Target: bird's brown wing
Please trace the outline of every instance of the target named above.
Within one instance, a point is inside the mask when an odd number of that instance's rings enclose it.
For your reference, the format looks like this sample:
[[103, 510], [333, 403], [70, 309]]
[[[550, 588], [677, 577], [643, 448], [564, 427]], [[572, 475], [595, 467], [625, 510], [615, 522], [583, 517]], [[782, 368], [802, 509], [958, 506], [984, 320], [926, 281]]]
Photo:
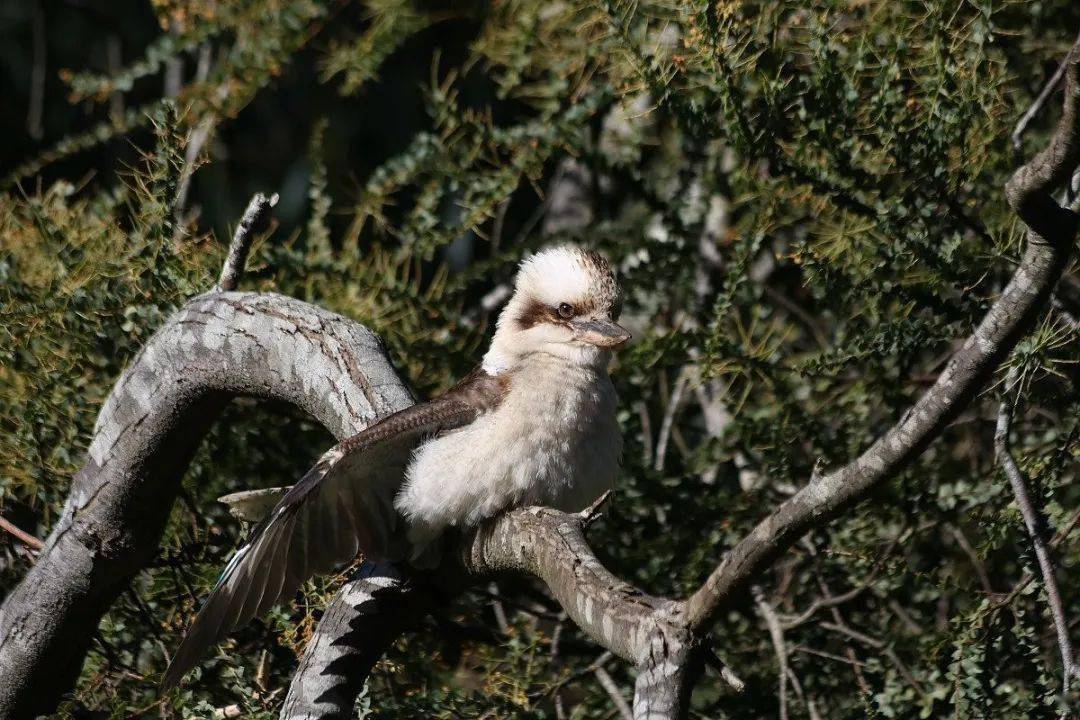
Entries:
[[393, 501], [412, 450], [425, 437], [461, 427], [497, 404], [502, 394], [504, 381], [477, 369], [440, 398], [395, 413], [333, 447], [287, 492], [268, 515], [252, 531], [247, 542], [233, 556], [193, 622], [164, 675], [163, 688], [174, 687], [208, 648], [254, 617], [295, 594], [300, 584], [315, 574], [324, 573], [362, 552], [368, 557], [392, 559], [402, 551]]

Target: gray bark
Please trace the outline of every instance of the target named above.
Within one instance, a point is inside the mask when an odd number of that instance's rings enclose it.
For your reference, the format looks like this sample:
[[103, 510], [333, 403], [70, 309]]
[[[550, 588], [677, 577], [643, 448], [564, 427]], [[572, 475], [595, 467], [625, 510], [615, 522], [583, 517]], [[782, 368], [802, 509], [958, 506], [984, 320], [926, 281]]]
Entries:
[[355, 433], [376, 417], [413, 402], [392, 368], [377, 336], [353, 321], [296, 300], [276, 295], [223, 292], [203, 295], [190, 300], [160, 328], [124, 372], [101, 410], [83, 468], [76, 475], [69, 498], [35, 565], [0, 608], [0, 718], [25, 718], [48, 712], [76, 680], [92, 635], [106, 610], [138, 571], [152, 561], [186, 466], [203, 435], [229, 399], [238, 395], [286, 401], [311, 414], [339, 439]]
[[[529, 507], [504, 513], [466, 535], [461, 544], [460, 560], [468, 575], [482, 577], [501, 572], [520, 572], [538, 577], [579, 627], [602, 646], [638, 667], [633, 710], [636, 720], [682, 717], [690, 686], [702, 659], [698, 640], [685, 621], [685, 602], [653, 596], [618, 579], [598, 561], [585, 539], [583, 529], [592, 512], [569, 514], [542, 507]], [[725, 679], [734, 688], [741, 688], [741, 682], [730, 672]]]
[[430, 596], [407, 583], [404, 574], [392, 564], [364, 561], [348, 580], [328, 607], [304, 653], [279, 717], [294, 720], [325, 718], [340, 720], [353, 717], [356, 699], [370, 670], [394, 640], [423, 614]]
[[270, 198], [259, 192], [250, 201], [237, 227], [219, 278], [215, 289], [229, 291], [236, 289], [244, 270], [253, 235], [267, 219], [270, 209], [279, 201], [276, 193]]

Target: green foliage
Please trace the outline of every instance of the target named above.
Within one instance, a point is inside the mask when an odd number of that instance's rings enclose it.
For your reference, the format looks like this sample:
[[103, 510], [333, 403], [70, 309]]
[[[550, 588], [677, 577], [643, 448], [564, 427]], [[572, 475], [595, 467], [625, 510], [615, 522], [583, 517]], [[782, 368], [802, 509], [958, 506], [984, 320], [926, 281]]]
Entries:
[[346, 94], [354, 93], [368, 82], [378, 77], [378, 69], [390, 54], [398, 50], [402, 43], [431, 24], [436, 19], [417, 8], [411, 0], [375, 0], [369, 3], [368, 26], [360, 37], [332, 43], [325, 61], [323, 81], [341, 76], [341, 93]]
[[[604, 250], [617, 264], [627, 291], [625, 316], [637, 339], [615, 367], [626, 447], [617, 500], [590, 532], [591, 543], [616, 574], [656, 593], [686, 593], [705, 577], [720, 555], [821, 466], [854, 457], [918, 397], [998, 293], [1017, 262], [1021, 233], [999, 190], [1016, 162], [1008, 135], [1074, 37], [1080, 14], [1069, 0], [1033, 3], [864, 0], [548, 3], [502, 0], [447, 12], [410, 0], [319, 2], [173, 0], [154, 4], [162, 34], [139, 57], [112, 76], [86, 71], [68, 76], [71, 94], [88, 102], [128, 96], [134, 108], [87, 132], [79, 129], [10, 171], [0, 207], [0, 477], [4, 515], [42, 537], [55, 519], [112, 382], [153, 330], [182, 300], [210, 287], [224, 244], [182, 199], [191, 141], [207, 127], [205, 174], [227, 164], [230, 123], [278, 120], [248, 105], [283, 91], [275, 79], [313, 53], [318, 59], [302, 82], [327, 89], [332, 103], [288, 108], [305, 117], [306, 181], [281, 181], [282, 204], [305, 208], [293, 232], [281, 228], [255, 246], [246, 286], [290, 294], [357, 319], [382, 334], [404, 376], [422, 396], [445, 388], [475, 363], [492, 331], [494, 312], [482, 302], [530, 248], [572, 237]], [[1063, 713], [1060, 661], [1037, 581], [1005, 600], [1033, 565], [1026, 532], [992, 456], [997, 390], [983, 394], [910, 471], [784, 557], [761, 584], [783, 619], [796, 617], [824, 594], [866, 589], [786, 631], [792, 670], [789, 716], [856, 717], [1050, 718]], [[252, 717], [271, 717], [335, 578], [311, 584], [293, 604], [235, 634], [186, 688], [159, 699], [155, 682], [193, 609], [234, 547], [241, 530], [212, 499], [233, 489], [290, 484], [331, 441], [324, 431], [285, 409], [238, 403], [227, 411], [193, 461], [159, 559], [109, 613], [64, 716], [154, 714], [199, 718], [236, 702]], [[489, 597], [473, 593], [397, 644], [371, 675], [364, 717], [552, 717], [556, 688], [575, 718], [609, 717], [611, 701], [586, 670], [601, 651], [568, 625], [552, 658], [557, 606], [520, 578], [500, 583], [512, 621], [507, 635], [476, 633], [494, 626]], [[1048, 311], [1009, 362], [1022, 367], [1023, 397], [1014, 428], [1014, 449], [1045, 504], [1070, 618], [1080, 614], [1075, 576], [1078, 436], [1077, 332], [1066, 303]], [[742, 598], [715, 629], [718, 652], [750, 686], [739, 698], [708, 674], [693, 701], [693, 718], [776, 718], [776, 655], [752, 602]], [[368, 104], [370, 94], [400, 82], [387, 66], [418, 51], [432, 59], [419, 130], [398, 147], [364, 149], [379, 159], [373, 172], [343, 177], [335, 162], [357, 98], [370, 123], [397, 125], [404, 109]], [[154, 129], [141, 161], [120, 175], [38, 183], [62, 159], [145, 125]], [[558, 166], [569, 157], [590, 171], [592, 200], [589, 226], [551, 238], [541, 230]], [[213, 62], [203, 75], [189, 72], [175, 99], [137, 92], [174, 60], [191, 63], [206, 48]], [[1054, 100], [1025, 138], [1025, 153], [1040, 148], [1058, 112]], [[0, 574], [5, 589], [25, 572], [26, 559], [11, 549]], [[629, 693], [631, 670], [613, 662], [608, 669]], [[243, 168], [244, 180], [266, 188], [259, 168]], [[670, 417], [664, 462], [657, 457], [665, 415]], [[449, 27], [468, 26], [467, 41], [455, 41]]]

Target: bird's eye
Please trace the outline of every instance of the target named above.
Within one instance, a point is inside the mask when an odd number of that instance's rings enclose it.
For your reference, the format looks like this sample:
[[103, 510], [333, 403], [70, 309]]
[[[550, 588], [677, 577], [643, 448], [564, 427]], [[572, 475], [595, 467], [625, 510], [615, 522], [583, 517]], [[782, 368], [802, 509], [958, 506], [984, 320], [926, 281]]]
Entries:
[[568, 319], [574, 316], [574, 309], [570, 304], [566, 303], [561, 303], [558, 307], [558, 312], [559, 316], [563, 319]]

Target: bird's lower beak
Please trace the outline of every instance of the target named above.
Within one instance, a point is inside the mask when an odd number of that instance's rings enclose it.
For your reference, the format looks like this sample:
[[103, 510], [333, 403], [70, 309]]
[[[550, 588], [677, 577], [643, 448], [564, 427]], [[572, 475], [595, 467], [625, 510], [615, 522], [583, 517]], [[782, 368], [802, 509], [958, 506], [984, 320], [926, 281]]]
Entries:
[[612, 349], [620, 347], [630, 340], [631, 334], [627, 329], [611, 321], [599, 319], [574, 319], [569, 322], [575, 333], [575, 339], [603, 348], [608, 348]]

